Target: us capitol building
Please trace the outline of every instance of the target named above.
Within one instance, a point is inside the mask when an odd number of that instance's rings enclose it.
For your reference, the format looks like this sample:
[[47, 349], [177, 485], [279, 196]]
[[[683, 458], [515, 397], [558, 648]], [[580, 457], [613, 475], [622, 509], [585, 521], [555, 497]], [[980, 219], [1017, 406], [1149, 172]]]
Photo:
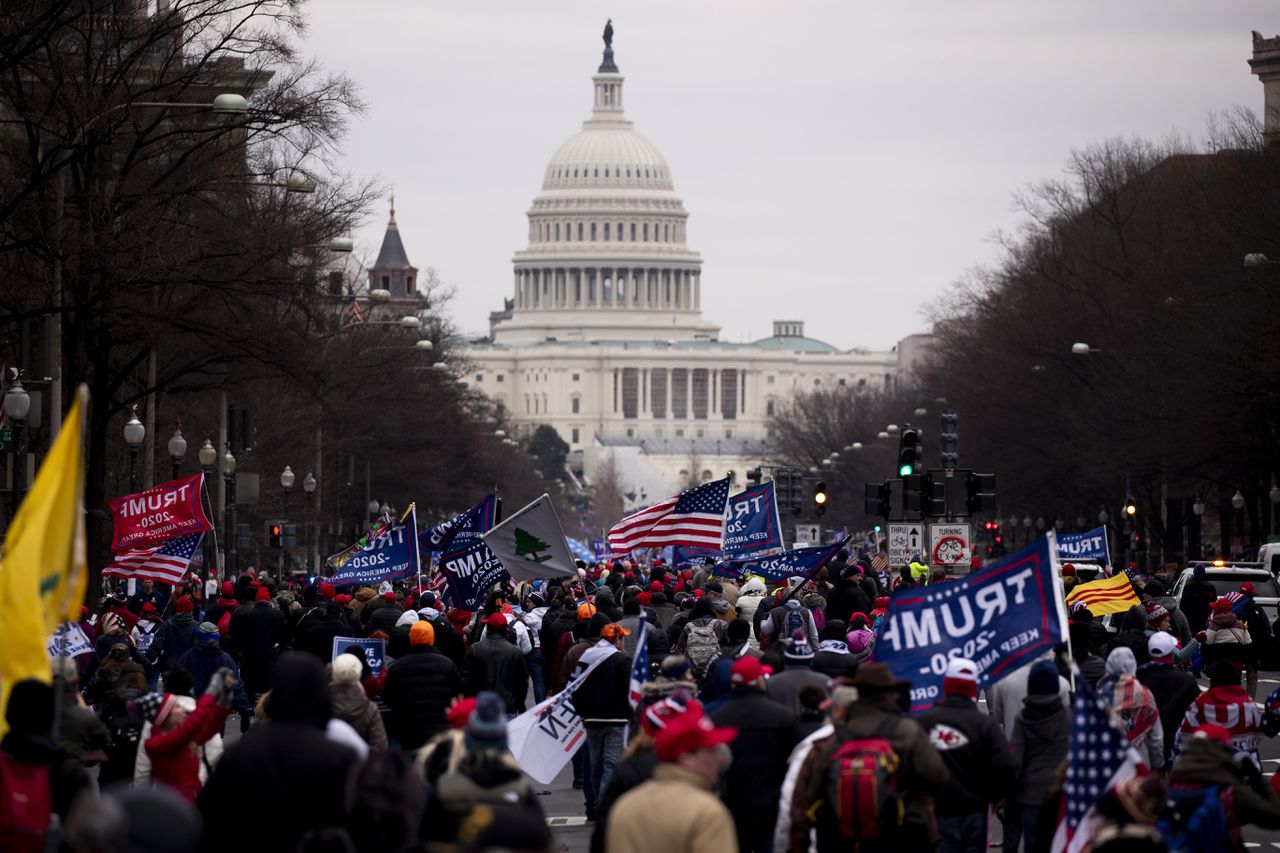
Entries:
[[[614, 60], [609, 26], [602, 63], [593, 77], [592, 116], [553, 155], [528, 213], [528, 245], [514, 254], [514, 297], [490, 317], [490, 335], [467, 342], [462, 352], [472, 366], [463, 381], [501, 403], [521, 430], [530, 432], [539, 424], [551, 424], [571, 448], [571, 468], [589, 484], [603, 459], [612, 455], [631, 507], [667, 496], [691, 477], [707, 481], [733, 471], [738, 485], [745, 483], [745, 470], [769, 459], [770, 418], [792, 394], [833, 386], [884, 390], [928, 347], [928, 335], [912, 335], [892, 351], [845, 350], [805, 336], [801, 320], [774, 320], [772, 336], [747, 344], [718, 340], [720, 327], [702, 316], [702, 256], [687, 244], [688, 211], [675, 191], [670, 167], [656, 146], [635, 130], [624, 114], [623, 77]], [[389, 232], [405, 268], [411, 271], [397, 235]]]

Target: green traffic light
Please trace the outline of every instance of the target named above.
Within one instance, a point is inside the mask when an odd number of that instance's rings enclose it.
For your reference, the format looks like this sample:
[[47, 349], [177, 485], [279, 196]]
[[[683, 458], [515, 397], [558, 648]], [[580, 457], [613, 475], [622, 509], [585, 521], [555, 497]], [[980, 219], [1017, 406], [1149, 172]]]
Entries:
[[913, 465], [909, 464], [904, 464], [900, 466], [899, 472], [900, 476], [908, 476], [912, 474], [914, 470]]
[[878, 533], [879, 532], [881, 532], [881, 525], [878, 524], [874, 526], [874, 531]]

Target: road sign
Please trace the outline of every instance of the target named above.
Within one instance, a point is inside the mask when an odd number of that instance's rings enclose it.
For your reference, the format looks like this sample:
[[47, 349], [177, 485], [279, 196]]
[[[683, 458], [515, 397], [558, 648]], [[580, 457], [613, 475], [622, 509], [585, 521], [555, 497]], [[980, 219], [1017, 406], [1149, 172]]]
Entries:
[[0, 451], [7, 450], [13, 446], [14, 438], [14, 428], [2, 428], [0, 431]]
[[822, 529], [820, 525], [814, 524], [797, 524], [795, 530], [795, 539], [792, 547], [798, 547], [800, 543], [806, 543], [810, 545], [821, 544]]
[[891, 568], [900, 568], [909, 564], [912, 558], [923, 555], [923, 545], [926, 528], [923, 523], [896, 523], [888, 525], [888, 557]]
[[935, 523], [930, 526], [930, 561], [932, 565], [944, 567], [966, 567], [971, 554], [971, 526], [967, 523], [955, 523], [949, 524]]

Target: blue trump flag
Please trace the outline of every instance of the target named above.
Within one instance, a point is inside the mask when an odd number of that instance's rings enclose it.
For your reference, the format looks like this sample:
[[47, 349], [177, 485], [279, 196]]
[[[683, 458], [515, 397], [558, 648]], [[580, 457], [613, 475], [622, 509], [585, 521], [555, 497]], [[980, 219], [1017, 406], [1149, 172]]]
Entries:
[[770, 481], [730, 497], [726, 509], [726, 521], [724, 530], [723, 551], [726, 557], [731, 557], [782, 548], [783, 542], [774, 482]]
[[809, 547], [790, 550], [776, 555], [724, 561], [715, 567], [714, 574], [739, 580], [751, 574], [757, 575], [772, 583], [782, 582], [793, 576], [801, 575], [811, 578], [844, 547], [846, 540], [842, 539], [830, 545]]
[[469, 510], [423, 532], [420, 538], [423, 550], [436, 552], [436, 566], [446, 580], [445, 598], [451, 605], [468, 610], [478, 609], [489, 589], [495, 584], [507, 579], [508, 575], [500, 560], [489, 549], [481, 536], [493, 527], [496, 515], [496, 495], [491, 493], [483, 498]]
[[416, 508], [412, 504], [398, 524], [393, 524], [368, 542], [342, 565], [341, 569], [329, 578], [328, 582], [336, 586], [377, 584], [386, 581], [403, 579], [420, 573], [420, 561], [416, 523]]
[[1056, 537], [1057, 545], [1057, 556], [1060, 561], [1097, 561], [1106, 566], [1111, 566], [1106, 526], [1101, 526], [1082, 533], [1058, 533]]
[[873, 659], [888, 665], [898, 679], [911, 682], [911, 711], [921, 711], [940, 699], [943, 677], [951, 657], [965, 657], [977, 663], [980, 690], [992, 685], [1049, 650], [1066, 637], [1067, 616], [1058, 581], [1055, 535], [1049, 535], [994, 565], [961, 579], [929, 586], [901, 589], [892, 594], [887, 613], [877, 632]]

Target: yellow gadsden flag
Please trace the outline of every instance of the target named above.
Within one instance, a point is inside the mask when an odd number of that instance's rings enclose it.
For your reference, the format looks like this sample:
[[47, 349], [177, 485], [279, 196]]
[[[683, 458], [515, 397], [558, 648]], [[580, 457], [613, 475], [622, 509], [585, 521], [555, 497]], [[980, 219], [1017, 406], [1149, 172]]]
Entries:
[[[51, 683], [51, 669], [47, 641], [62, 622], [78, 620], [87, 582], [86, 544], [83, 505], [84, 476], [83, 425], [88, 391], [82, 386], [52, 447], [7, 531], [0, 563], [0, 637], [4, 645], [0, 653], [0, 709], [6, 710], [11, 687], [18, 681], [32, 678]], [[0, 714], [0, 736], [8, 730], [4, 715]]]
[[1132, 605], [1141, 603], [1128, 577], [1123, 573], [1119, 573], [1114, 576], [1076, 585], [1067, 596], [1066, 601], [1069, 608], [1078, 602], [1083, 603], [1094, 616], [1123, 612], [1129, 609]]

